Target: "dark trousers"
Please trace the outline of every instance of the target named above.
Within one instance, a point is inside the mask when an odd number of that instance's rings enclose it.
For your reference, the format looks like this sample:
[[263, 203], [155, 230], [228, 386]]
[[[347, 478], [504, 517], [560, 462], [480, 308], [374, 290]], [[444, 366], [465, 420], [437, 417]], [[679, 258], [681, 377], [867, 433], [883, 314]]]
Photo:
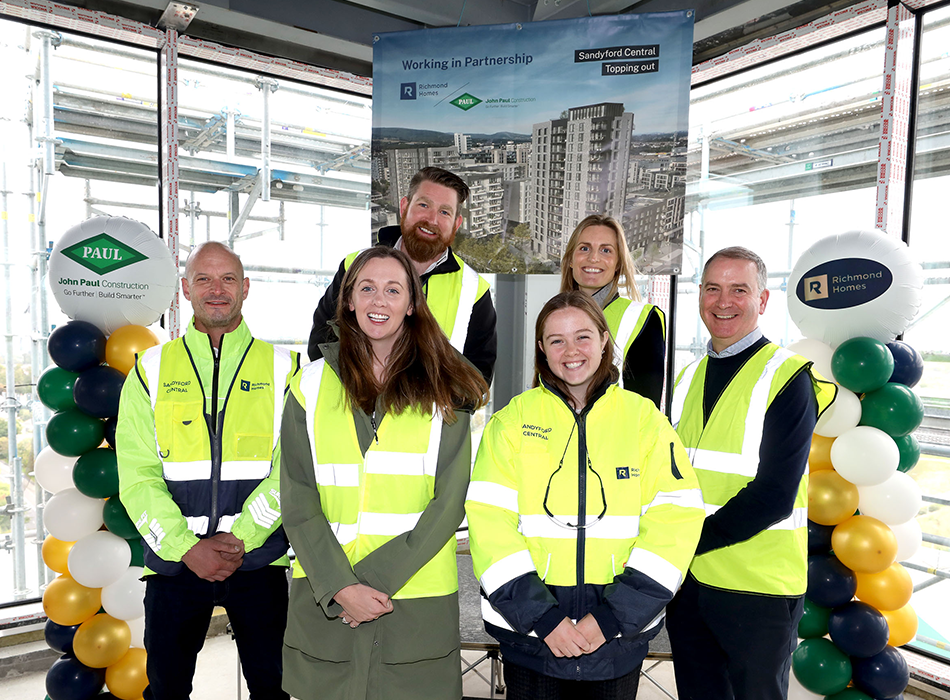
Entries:
[[679, 700], [786, 700], [791, 657], [797, 643], [797, 626], [803, 610], [803, 598], [772, 597], [726, 591], [701, 585], [692, 576], [688, 576], [682, 587], [667, 608], [667, 625]]
[[147, 672], [150, 683], [144, 694], [145, 700], [186, 700], [190, 697], [197, 656], [205, 640], [215, 604], [224, 607], [233, 630], [251, 700], [287, 700], [289, 695], [281, 690], [281, 652], [287, 614], [288, 588], [285, 567], [267, 566], [253, 571], [237, 571], [222, 582], [204, 581], [187, 569], [175, 576], [150, 575], [146, 578], [145, 615], [145, 645], [147, 653]]
[[640, 666], [628, 674], [619, 678], [600, 681], [583, 681], [559, 679], [504, 661], [503, 666], [507, 700], [635, 700], [639, 684]]

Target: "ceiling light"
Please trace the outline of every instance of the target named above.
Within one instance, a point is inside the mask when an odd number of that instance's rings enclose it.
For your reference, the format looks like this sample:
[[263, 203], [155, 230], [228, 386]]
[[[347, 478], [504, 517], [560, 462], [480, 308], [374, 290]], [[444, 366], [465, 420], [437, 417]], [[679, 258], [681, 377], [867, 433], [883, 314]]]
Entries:
[[187, 29], [193, 19], [199, 8], [197, 6], [178, 2], [170, 2], [164, 11], [157, 25], [160, 29], [171, 29], [181, 32]]

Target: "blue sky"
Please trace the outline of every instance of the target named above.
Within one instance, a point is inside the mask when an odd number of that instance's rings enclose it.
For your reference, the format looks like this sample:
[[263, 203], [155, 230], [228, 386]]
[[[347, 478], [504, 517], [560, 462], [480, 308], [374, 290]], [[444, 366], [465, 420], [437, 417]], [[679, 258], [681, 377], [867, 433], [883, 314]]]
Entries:
[[[507, 131], [530, 133], [532, 124], [558, 117], [563, 109], [600, 102], [620, 102], [635, 115], [636, 133], [686, 129], [692, 47], [693, 17], [685, 11], [678, 12], [612, 16], [555, 21], [516, 24], [436, 29], [380, 34], [374, 46], [373, 126], [430, 129], [447, 132], [484, 133]], [[633, 75], [601, 76], [601, 61], [574, 63], [574, 50], [659, 44], [659, 73]], [[530, 55], [532, 63], [509, 66], [472, 66], [447, 69], [404, 69], [404, 60], [463, 61], [472, 58]], [[411, 82], [418, 85], [447, 83], [447, 88], [430, 90], [438, 95], [417, 95], [416, 100], [399, 100], [400, 85]], [[484, 101], [466, 112], [450, 104], [450, 100], [465, 92]], [[495, 109], [484, 102], [492, 98], [533, 98], [533, 101]]]

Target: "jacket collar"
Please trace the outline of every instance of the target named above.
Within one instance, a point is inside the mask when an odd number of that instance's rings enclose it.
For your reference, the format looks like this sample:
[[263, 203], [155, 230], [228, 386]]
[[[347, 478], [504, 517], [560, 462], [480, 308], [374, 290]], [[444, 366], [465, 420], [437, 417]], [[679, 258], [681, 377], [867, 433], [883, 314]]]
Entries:
[[[194, 324], [194, 318], [192, 318], [184, 335], [184, 339], [190, 351], [198, 355], [212, 357], [213, 353], [209, 336], [196, 328]], [[235, 330], [225, 334], [222, 338], [221, 347], [225, 347], [229, 353], [237, 348], [244, 348], [254, 339], [243, 317], [241, 322]]]

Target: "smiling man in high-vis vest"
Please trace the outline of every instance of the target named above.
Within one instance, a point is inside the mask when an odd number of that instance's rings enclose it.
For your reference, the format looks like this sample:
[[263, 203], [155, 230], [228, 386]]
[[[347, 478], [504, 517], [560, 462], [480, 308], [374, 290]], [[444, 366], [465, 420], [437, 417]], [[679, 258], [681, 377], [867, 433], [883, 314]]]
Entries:
[[671, 421], [688, 451], [703, 493], [706, 515], [700, 541], [684, 585], [668, 607], [668, 627], [680, 700], [785, 700], [791, 655], [794, 649], [807, 581], [807, 460], [816, 417], [834, 400], [834, 386], [813, 375], [810, 361], [769, 342], [758, 327], [758, 317], [764, 313], [769, 296], [765, 264], [754, 252], [737, 246], [716, 252], [704, 266], [700, 295], [700, 314], [711, 336], [706, 355], [681, 372], [674, 389]]
[[122, 390], [116, 437], [121, 500], [144, 540], [146, 573], [145, 638], [149, 684], [144, 698], [158, 700], [187, 698], [191, 692], [197, 654], [203, 644], [215, 604], [225, 607], [236, 639], [250, 696], [256, 700], [283, 700], [289, 697], [281, 688], [281, 646], [287, 611], [287, 542], [281, 523], [278, 471], [272, 470], [271, 458], [277, 440], [285, 392], [299, 365], [299, 355], [253, 338], [242, 316], [242, 305], [250, 286], [239, 257], [223, 243], [207, 242], [196, 248], [188, 258], [182, 290], [194, 309], [194, 318], [183, 337], [141, 353]]
[[[496, 318], [488, 282], [453, 252], [451, 246], [463, 220], [461, 209], [469, 194], [469, 187], [459, 176], [441, 168], [429, 166], [417, 172], [411, 180], [407, 196], [400, 200], [400, 225], [381, 228], [378, 233], [378, 244], [399, 249], [407, 254], [421, 278], [428, 306], [453, 347], [475, 366], [490, 386], [497, 353]], [[334, 318], [344, 274], [356, 256], [356, 252], [345, 258], [313, 314], [313, 324], [308, 345], [308, 351], [311, 361], [323, 357], [318, 345], [337, 340], [328, 323]]]

